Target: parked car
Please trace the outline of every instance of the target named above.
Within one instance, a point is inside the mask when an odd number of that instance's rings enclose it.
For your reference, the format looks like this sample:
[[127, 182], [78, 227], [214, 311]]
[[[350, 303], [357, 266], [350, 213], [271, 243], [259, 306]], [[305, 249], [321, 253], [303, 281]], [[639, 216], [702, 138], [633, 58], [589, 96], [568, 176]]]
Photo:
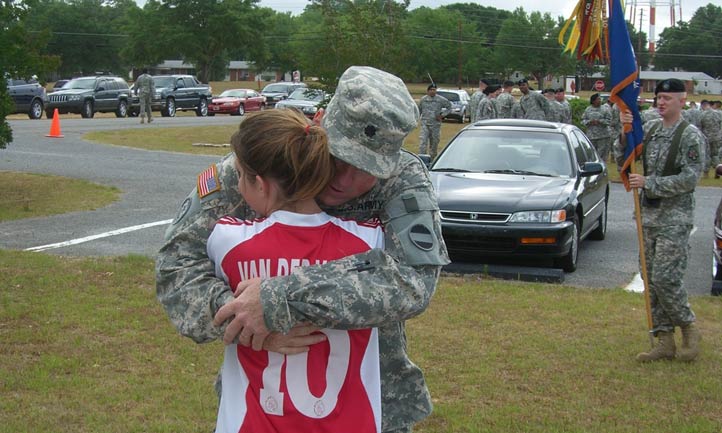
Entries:
[[71, 80], [69, 79], [61, 79], [54, 82], [51, 91], [50, 89], [50, 93], [54, 92], [60, 89], [67, 83]]
[[209, 85], [201, 83], [194, 76], [188, 75], [158, 75], [153, 77], [155, 92], [151, 106], [154, 111], [158, 109], [163, 117], [174, 117], [178, 110], [194, 110], [197, 116], [206, 116], [208, 113], [208, 104], [212, 97], [211, 89]]
[[230, 89], [222, 92], [219, 96], [213, 97], [208, 107], [208, 116], [219, 114], [244, 115], [246, 111], [257, 111], [265, 109], [265, 98], [254, 90], [250, 89]]
[[46, 89], [35, 80], [16, 79], [8, 78], [7, 83], [8, 93], [15, 104], [11, 113], [26, 113], [30, 119], [41, 119], [46, 96]]
[[580, 241], [587, 237], [598, 240], [604, 239], [606, 234], [609, 185], [607, 168], [584, 133], [573, 125], [518, 119], [497, 119], [478, 122], [463, 129], [453, 138], [430, 167], [431, 177], [438, 196], [444, 240], [452, 257], [476, 260], [480, 257], [511, 257], [523, 263], [525, 258], [552, 258], [555, 266], [571, 273], [576, 269]]
[[48, 94], [45, 111], [48, 118], [52, 118], [54, 109], [57, 108], [60, 113], [78, 113], [84, 118], [92, 118], [96, 112], [114, 112], [117, 117], [124, 117], [128, 114], [131, 98], [129, 86], [125, 80], [119, 77], [109, 76], [89, 76], [72, 79], [60, 89]]
[[[722, 296], [722, 201], [721, 199], [716, 211], [714, 222], [713, 264], [713, 268], [712, 272], [713, 280], [711, 291], [711, 295], [716, 296]], [[716, 169], [716, 175], [722, 175], [722, 165], [718, 165]]]
[[450, 101], [452, 105], [452, 109], [446, 116], [447, 119], [454, 119], [461, 123], [471, 119], [471, 114], [469, 111], [470, 98], [466, 90], [448, 89], [437, 89], [437, 95], [442, 96]]
[[279, 82], [266, 85], [262, 91], [261, 94], [266, 97], [267, 106], [273, 107], [280, 101], [286, 99], [298, 88], [307, 87], [306, 83], [286, 82]]
[[318, 112], [319, 106], [326, 98], [326, 93], [322, 90], [303, 87], [304, 88], [298, 88], [286, 99], [280, 101], [276, 104], [276, 108], [294, 108], [300, 110], [306, 117], [311, 118]]

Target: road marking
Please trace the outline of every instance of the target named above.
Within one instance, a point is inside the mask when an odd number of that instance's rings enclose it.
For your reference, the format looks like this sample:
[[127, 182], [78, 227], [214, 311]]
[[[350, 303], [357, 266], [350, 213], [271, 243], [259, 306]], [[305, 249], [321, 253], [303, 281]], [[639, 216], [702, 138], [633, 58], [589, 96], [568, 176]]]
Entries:
[[693, 226], [693, 228], [690, 233], [690, 236], [694, 235], [694, 234], [697, 230], [697, 226]]
[[74, 245], [87, 242], [98, 239], [117, 235], [148, 228], [161, 225], [169, 225], [173, 220], [171, 219], [166, 220], [143, 224], [119, 229], [99, 234], [52, 244], [28, 248], [23, 251], [39, 252], [62, 247]]
[[623, 289], [630, 292], [639, 293], [644, 293], [644, 283], [639, 273], [635, 273], [632, 281]]

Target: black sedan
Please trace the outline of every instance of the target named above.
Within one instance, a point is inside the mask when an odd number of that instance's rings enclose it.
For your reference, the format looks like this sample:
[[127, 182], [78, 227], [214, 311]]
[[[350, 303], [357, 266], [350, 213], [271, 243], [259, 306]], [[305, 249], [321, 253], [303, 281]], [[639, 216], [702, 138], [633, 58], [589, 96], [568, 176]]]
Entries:
[[555, 266], [569, 272], [576, 270], [579, 245], [583, 238], [602, 240], [606, 235], [609, 183], [606, 167], [583, 132], [573, 125], [513, 119], [479, 121], [461, 130], [451, 141], [430, 167], [431, 174], [441, 211], [443, 237], [453, 259], [476, 260], [481, 257], [511, 257], [523, 264], [527, 258], [552, 258]]

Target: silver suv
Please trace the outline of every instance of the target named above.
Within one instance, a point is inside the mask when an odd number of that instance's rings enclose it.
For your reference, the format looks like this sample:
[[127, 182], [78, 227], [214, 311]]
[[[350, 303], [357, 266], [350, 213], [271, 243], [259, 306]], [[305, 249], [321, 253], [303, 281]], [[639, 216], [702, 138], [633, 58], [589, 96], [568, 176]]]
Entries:
[[469, 106], [470, 98], [466, 90], [452, 89], [441, 89], [437, 89], [437, 95], [442, 96], [450, 101], [452, 105], [452, 108], [445, 118], [456, 119], [460, 124], [471, 120], [471, 114], [469, 111]]

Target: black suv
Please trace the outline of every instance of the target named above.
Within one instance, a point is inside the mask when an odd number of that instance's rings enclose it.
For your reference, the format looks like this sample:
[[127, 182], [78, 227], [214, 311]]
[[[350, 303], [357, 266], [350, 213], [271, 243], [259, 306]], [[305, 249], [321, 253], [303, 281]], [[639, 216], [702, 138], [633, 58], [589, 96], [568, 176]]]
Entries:
[[266, 85], [262, 91], [261, 94], [266, 97], [266, 105], [273, 108], [279, 101], [287, 99], [289, 95], [299, 88], [304, 88], [308, 86], [304, 83], [288, 82], [277, 82]]
[[57, 108], [60, 113], [79, 113], [84, 118], [92, 118], [96, 112], [114, 112], [117, 117], [126, 117], [131, 99], [130, 90], [126, 81], [120, 77], [108, 76], [90, 76], [72, 79], [61, 88], [52, 93], [47, 95], [46, 114], [48, 118], [52, 118], [54, 109]]
[[177, 110], [194, 110], [197, 116], [208, 116], [208, 103], [212, 100], [212, 95], [210, 86], [199, 81], [193, 76], [189, 75], [158, 75], [153, 77], [155, 92], [152, 101], [152, 110], [160, 110], [162, 117], [174, 117]]
[[42, 116], [46, 94], [46, 89], [35, 80], [13, 79], [7, 79], [7, 86], [8, 92], [14, 103], [14, 108], [12, 113], [27, 113], [30, 119], [40, 119]]

